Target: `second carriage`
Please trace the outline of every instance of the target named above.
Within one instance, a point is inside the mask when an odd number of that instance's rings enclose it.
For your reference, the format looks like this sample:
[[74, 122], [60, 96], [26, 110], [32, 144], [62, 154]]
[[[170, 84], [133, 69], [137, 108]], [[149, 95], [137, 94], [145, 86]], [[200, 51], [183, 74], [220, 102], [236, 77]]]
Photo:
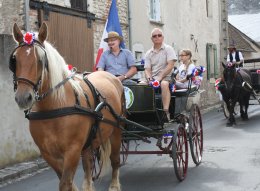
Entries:
[[[251, 75], [252, 85], [253, 86], [249, 87], [251, 92], [250, 101], [249, 105], [259, 105], [260, 103], [260, 68], [254, 68], [249, 70]], [[224, 116], [227, 118], [229, 118], [230, 114], [227, 107], [226, 103], [220, 98], [222, 102], [221, 106], [223, 110]], [[234, 110], [234, 114], [237, 115], [239, 113], [240, 109], [240, 107], [238, 103], [235, 106]], [[248, 87], [244, 87], [247, 88], [248, 90]]]

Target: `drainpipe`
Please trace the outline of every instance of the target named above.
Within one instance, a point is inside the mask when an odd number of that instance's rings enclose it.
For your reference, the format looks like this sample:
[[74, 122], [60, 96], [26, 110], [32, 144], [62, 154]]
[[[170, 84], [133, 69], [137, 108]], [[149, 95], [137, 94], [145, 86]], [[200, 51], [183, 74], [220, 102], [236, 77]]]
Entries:
[[131, 52], [132, 50], [132, 41], [131, 26], [131, 18], [132, 20], [131, 15], [130, 8], [131, 4], [130, 6], [130, 0], [127, 0], [128, 8], [128, 27], [129, 41], [129, 48]]
[[25, 26], [25, 31], [30, 31], [29, 16], [30, 7], [29, 6], [29, 0], [25, 0], [25, 22], [24, 20]]

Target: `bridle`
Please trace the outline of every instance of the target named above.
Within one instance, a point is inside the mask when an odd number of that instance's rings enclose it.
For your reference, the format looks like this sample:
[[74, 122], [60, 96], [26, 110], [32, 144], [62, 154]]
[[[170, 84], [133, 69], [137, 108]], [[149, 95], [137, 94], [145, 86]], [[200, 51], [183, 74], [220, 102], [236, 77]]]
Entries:
[[17, 89], [18, 82], [23, 82], [31, 86], [32, 86], [33, 90], [35, 94], [35, 98], [37, 98], [39, 94], [39, 89], [41, 84], [42, 74], [41, 74], [36, 83], [28, 79], [21, 77], [17, 77], [16, 74], [16, 57], [14, 53], [15, 53], [18, 48], [25, 46], [31, 46], [36, 45], [42, 49], [44, 51], [45, 59], [44, 69], [47, 69], [48, 72], [48, 61], [46, 51], [44, 47], [40, 41], [34, 40], [34, 41], [33, 45], [29, 45], [24, 42], [20, 43], [13, 51], [11, 54], [9, 64], [9, 68], [13, 73], [13, 77], [14, 91], [18, 90]]
[[13, 77], [14, 91], [16, 91], [17, 90], [18, 82], [23, 82], [31, 86], [35, 95], [35, 99], [36, 101], [40, 101], [46, 97], [48, 95], [55, 90], [59, 88], [72, 78], [75, 76], [76, 70], [74, 69], [70, 75], [59, 83], [54, 87], [47, 90], [45, 93], [39, 94], [39, 90], [42, 82], [42, 72], [36, 83], [28, 79], [21, 77], [17, 77], [16, 74], [16, 59], [15, 54], [14, 54], [17, 49], [24, 46], [33, 46], [35, 45], [41, 48], [44, 52], [44, 57], [45, 57], [43, 65], [43, 70], [45, 70], [45, 68], [48, 72], [48, 63], [47, 54], [45, 48], [43, 44], [37, 40], [34, 40], [33, 44], [31, 45], [29, 45], [24, 42], [20, 43], [13, 51], [11, 54], [9, 64], [9, 68], [13, 73]]

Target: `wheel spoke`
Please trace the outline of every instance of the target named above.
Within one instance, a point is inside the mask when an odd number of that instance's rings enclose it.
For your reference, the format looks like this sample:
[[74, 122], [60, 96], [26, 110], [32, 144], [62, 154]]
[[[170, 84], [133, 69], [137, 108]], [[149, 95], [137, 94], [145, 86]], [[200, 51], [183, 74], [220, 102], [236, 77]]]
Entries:
[[190, 113], [189, 120], [190, 120], [189, 125], [189, 134], [190, 146], [191, 150], [192, 158], [195, 164], [200, 164], [202, 156], [203, 148], [203, 137], [202, 124], [200, 111], [198, 106], [196, 104], [192, 106]]
[[173, 150], [173, 156], [175, 173], [177, 178], [181, 181], [186, 177], [187, 168], [188, 162], [188, 145], [186, 131], [183, 124], [180, 124], [178, 128], [177, 127], [176, 132], [174, 135], [173, 140], [174, 142], [172, 152]]

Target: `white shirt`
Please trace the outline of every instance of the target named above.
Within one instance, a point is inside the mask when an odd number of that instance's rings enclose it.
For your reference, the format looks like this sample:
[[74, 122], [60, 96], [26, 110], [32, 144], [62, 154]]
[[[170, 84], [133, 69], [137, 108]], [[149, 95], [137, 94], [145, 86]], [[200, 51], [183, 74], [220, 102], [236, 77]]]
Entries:
[[[239, 51], [238, 50], [240, 62], [241, 61], [245, 60], [244, 59], [242, 53]], [[233, 61], [235, 61], [235, 59], [236, 51], [232, 53]], [[228, 53], [227, 58], [227, 62], [230, 62], [230, 56]]]
[[[191, 63], [186, 71], [186, 65], [182, 63], [179, 68], [179, 80], [186, 79], [187, 75], [190, 75], [195, 67], [194, 63]], [[188, 81], [187, 81], [185, 82], [184, 83], [184, 84], [188, 84]]]

